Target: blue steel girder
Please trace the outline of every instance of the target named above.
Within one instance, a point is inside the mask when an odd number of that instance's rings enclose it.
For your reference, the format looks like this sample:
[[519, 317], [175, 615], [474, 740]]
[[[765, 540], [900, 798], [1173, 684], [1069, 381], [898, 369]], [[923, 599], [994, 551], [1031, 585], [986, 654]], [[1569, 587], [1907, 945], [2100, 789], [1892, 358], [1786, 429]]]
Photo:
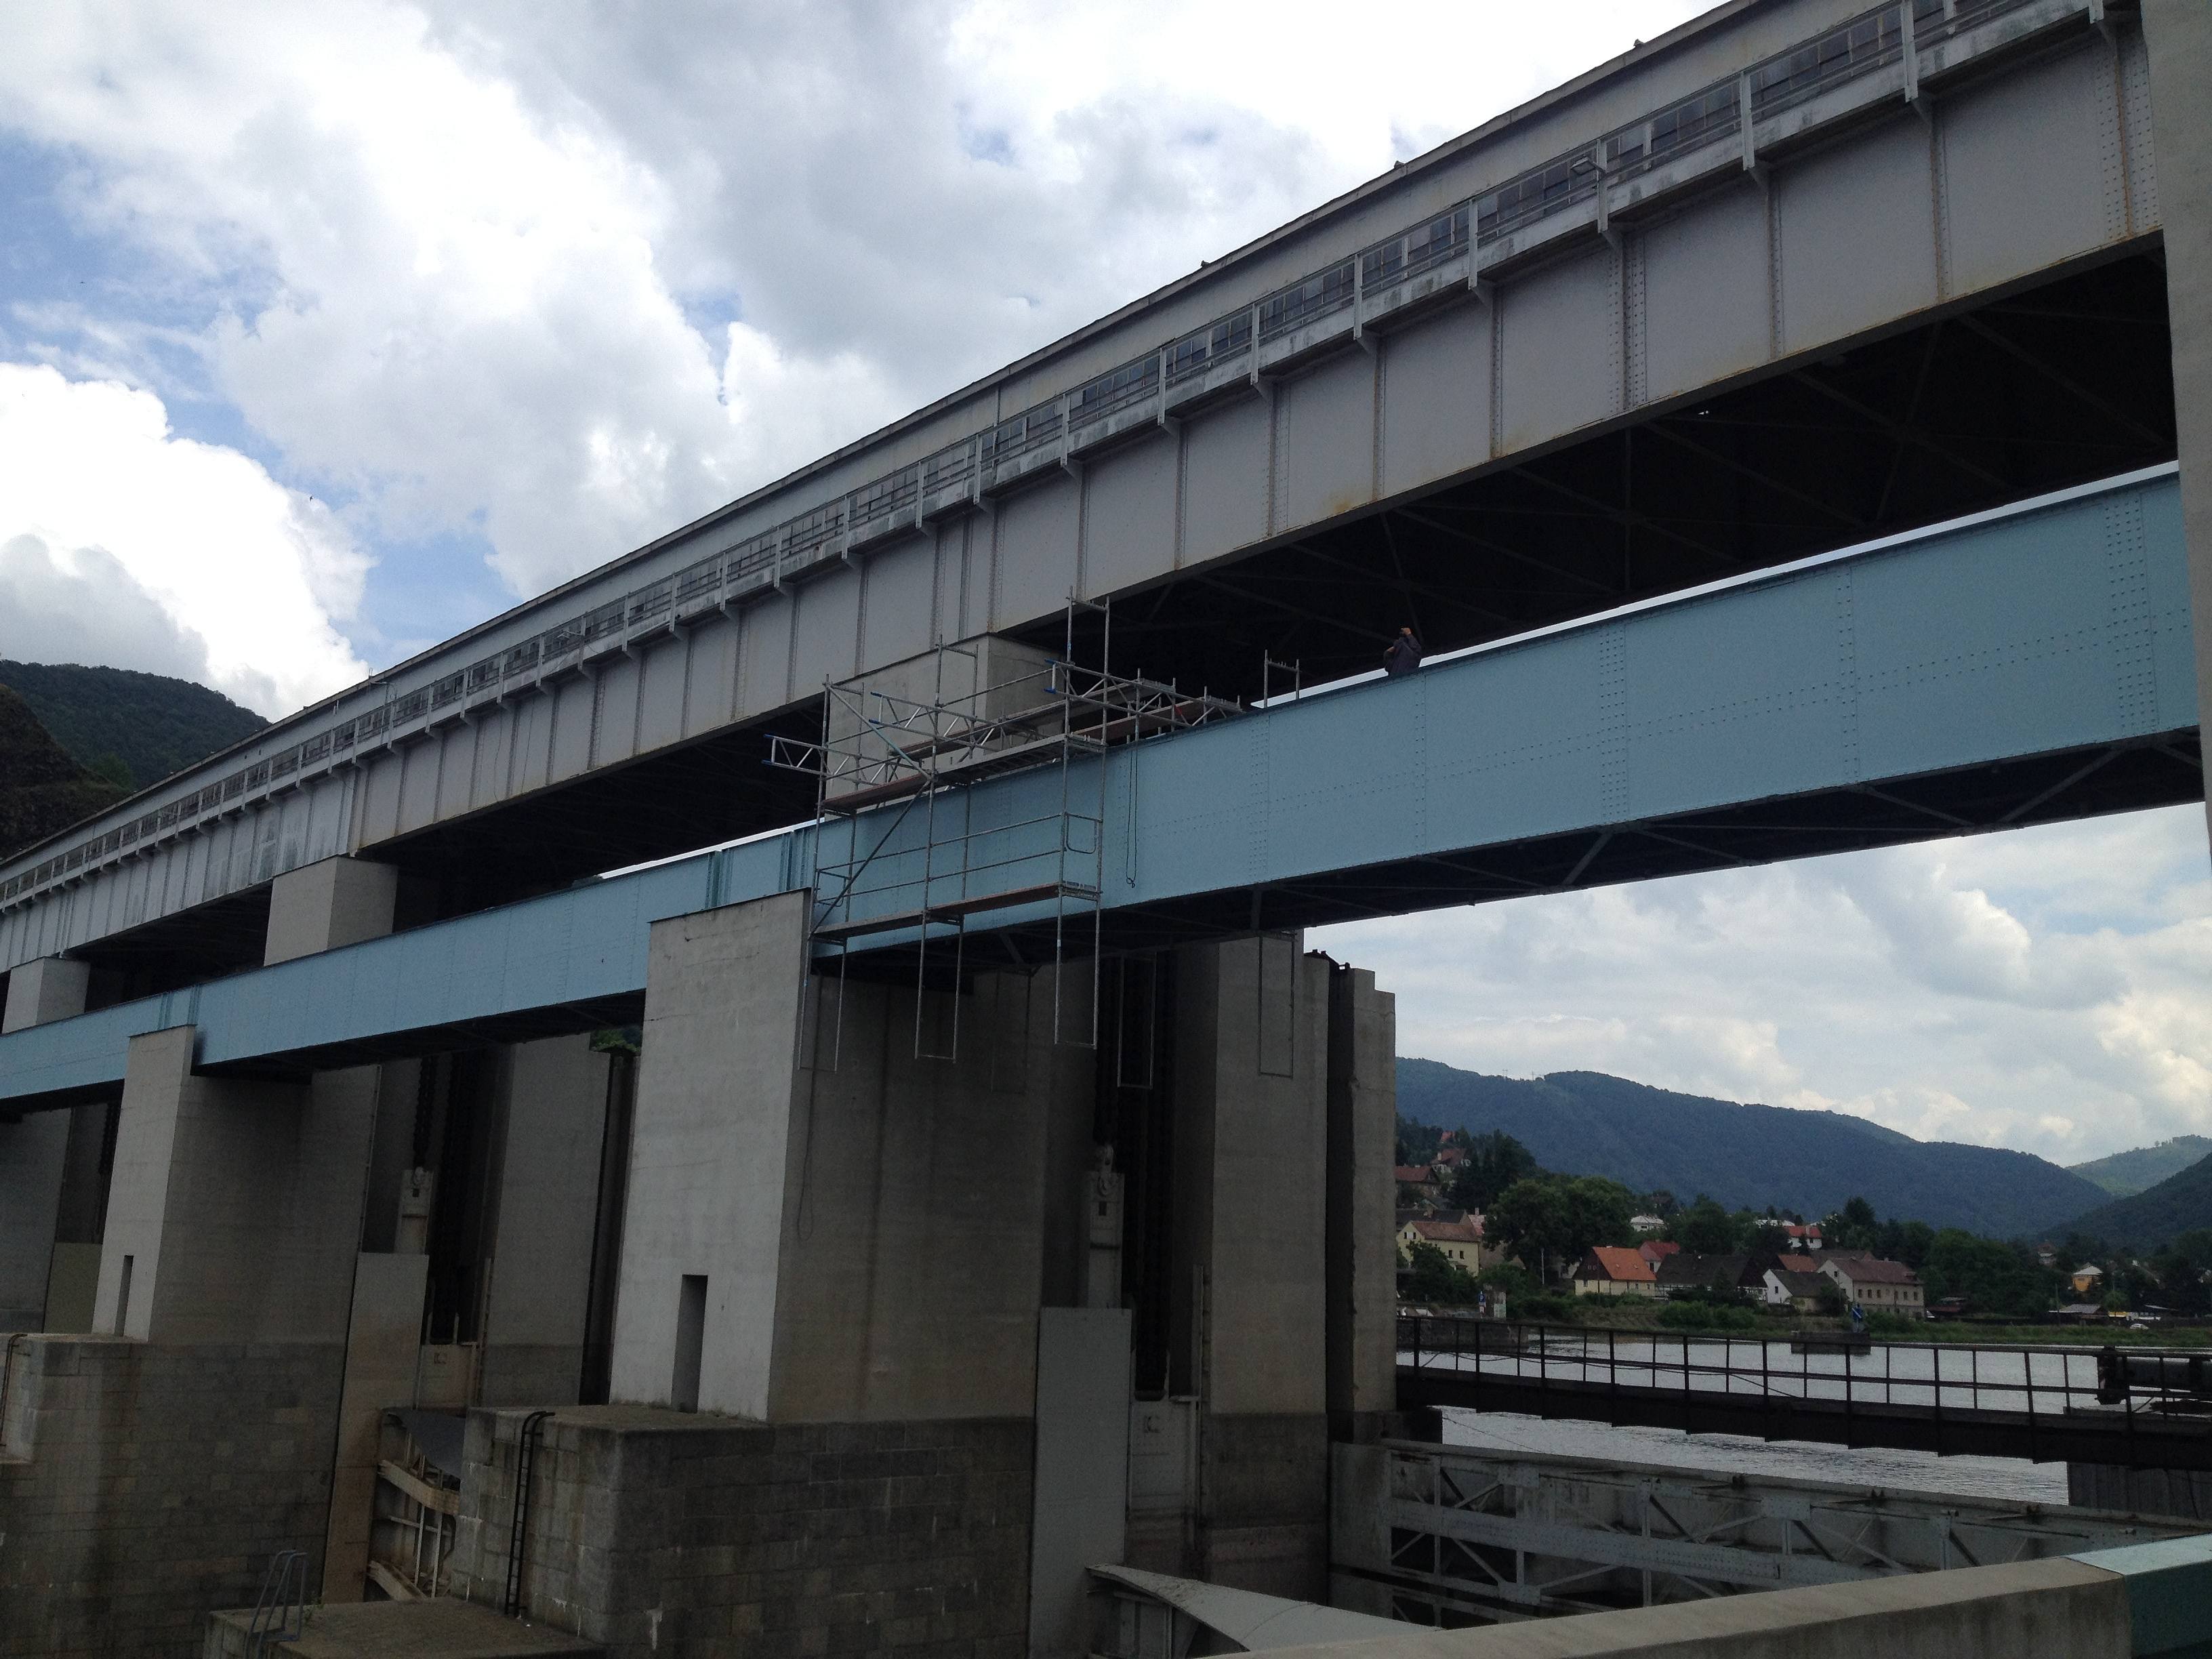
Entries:
[[[1104, 804], [1103, 891], [1110, 939], [1127, 945], [1371, 915], [2203, 797], [2179, 485], [2170, 466], [1754, 580], [1435, 663], [1407, 679], [1353, 684], [1175, 736], [977, 783], [896, 824], [854, 896], [855, 915], [912, 911], [927, 826], [988, 849], [962, 897], [1032, 887], [1064, 800]], [[0, 1038], [0, 1100], [45, 1106], [113, 1091], [131, 1035], [191, 1022], [204, 1068], [326, 1065], [634, 1018], [641, 1006], [651, 921], [810, 884], [817, 834], [878, 838], [895, 816], [890, 809], [691, 858]], [[968, 921], [1016, 940], [1050, 928], [1054, 907], [1031, 903]]]

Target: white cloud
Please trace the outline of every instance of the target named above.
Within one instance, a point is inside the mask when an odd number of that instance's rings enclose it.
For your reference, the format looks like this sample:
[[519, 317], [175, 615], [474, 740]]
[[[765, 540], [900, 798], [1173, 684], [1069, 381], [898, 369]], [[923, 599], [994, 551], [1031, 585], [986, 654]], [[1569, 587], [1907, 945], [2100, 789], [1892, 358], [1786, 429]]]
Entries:
[[[317, 7], [116, 2], [29, 13], [0, 57], [0, 121], [71, 160], [73, 208], [94, 233], [156, 256], [168, 304], [195, 284], [207, 390], [235, 407], [298, 481], [337, 499], [366, 542], [481, 532], [503, 580], [526, 593], [615, 555], [1132, 297], [1428, 144], [1700, 9], [1695, 0], [1581, 0], [1573, 15], [1419, 3], [1394, 17], [1393, 36], [1425, 44], [1346, 74], [1341, 11], [1317, 6], [1008, 6], [989, 0], [876, 3], [426, 4], [343, 0]], [[30, 356], [68, 366], [135, 361], [128, 319], [48, 308], [16, 317]]]
[[1913, 1135], [2020, 1147], [2070, 1163], [2182, 1133], [2212, 1133], [2212, 1022], [2204, 1011], [2212, 974], [2212, 898], [2202, 808], [2190, 807], [1325, 929], [1313, 943], [1376, 971], [1398, 995], [1400, 1052], [1508, 1076], [1589, 1068], [1699, 1094], [1849, 1111]]
[[20, 611], [0, 631], [9, 652], [43, 661], [78, 659], [196, 677], [264, 714], [279, 714], [356, 680], [365, 671], [332, 626], [356, 600], [364, 562], [325, 508], [280, 485], [243, 454], [173, 436], [160, 398], [109, 382], [71, 382], [53, 368], [0, 363], [0, 580]]

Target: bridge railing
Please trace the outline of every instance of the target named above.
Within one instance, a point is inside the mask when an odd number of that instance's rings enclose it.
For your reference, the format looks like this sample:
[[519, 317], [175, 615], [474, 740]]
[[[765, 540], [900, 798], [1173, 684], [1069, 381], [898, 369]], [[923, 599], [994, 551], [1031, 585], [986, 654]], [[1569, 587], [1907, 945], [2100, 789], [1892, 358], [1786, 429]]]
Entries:
[[2030, 1420], [2082, 1413], [2152, 1420], [2161, 1435], [2196, 1429], [2212, 1436], [2212, 1354], [2180, 1351], [1866, 1340], [1818, 1332], [1765, 1335], [1633, 1331], [1445, 1315], [1401, 1315], [1397, 1332], [1399, 1363], [1418, 1370], [1464, 1372], [1511, 1383], [1514, 1390], [1578, 1398], [1727, 1395], [1821, 1404], [1848, 1413], [1858, 1407], [1944, 1414], [2016, 1414]]

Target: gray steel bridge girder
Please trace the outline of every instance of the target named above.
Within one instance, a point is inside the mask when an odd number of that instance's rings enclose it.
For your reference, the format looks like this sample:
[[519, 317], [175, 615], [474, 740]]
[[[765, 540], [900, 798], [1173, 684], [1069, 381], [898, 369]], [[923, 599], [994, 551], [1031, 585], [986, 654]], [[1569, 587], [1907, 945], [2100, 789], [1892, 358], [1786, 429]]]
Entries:
[[[1069, 764], [1107, 767], [1103, 897], [1112, 949], [1598, 884], [1653, 872], [1614, 862], [1612, 844], [1656, 830], [1675, 868], [1705, 868], [2202, 797], [2188, 604], [2177, 492], [2169, 471], [1805, 570], [1426, 667], [1413, 678], [1358, 685]], [[0, 1037], [0, 1098], [59, 1105], [112, 1086], [129, 1036], [197, 1023], [203, 1067], [319, 1067], [634, 1018], [645, 988], [646, 932], [655, 921], [811, 884], [816, 830], [810, 828]], [[968, 789], [959, 813], [1055, 837], [1056, 770], [994, 777]], [[1025, 925], [1051, 921], [1031, 908], [973, 917], [975, 965], [1020, 957]], [[863, 900], [902, 912], [922, 817], [872, 868]], [[1854, 802], [1857, 827], [1831, 817]], [[1502, 880], [1518, 859], [1533, 876]]]
[[[0, 915], [0, 963], [82, 949], [255, 887], [281, 871], [340, 851], [451, 862], [468, 823], [531, 807], [530, 841], [556, 823], [577, 842], [539, 855], [541, 886], [614, 862], [763, 826], [791, 805], [762, 785], [709, 825], [679, 776], [686, 745], [708, 743], [747, 773], [759, 721], [788, 713], [816, 684], [913, 653], [933, 638], [1030, 626], [1066, 594], [1161, 591], [1195, 627], [1153, 624], [1145, 669], [1215, 671], [1190, 642], [1213, 634], [1237, 647], [1217, 685], [1249, 672], [1258, 644], [1294, 638], [1315, 662], [1364, 656], [1365, 615], [1347, 633], [1334, 597], [1299, 606], [1283, 569], [1255, 591], [1233, 563], [1268, 549], [1338, 568], [1336, 592], [1396, 596], [1445, 644], [1479, 638], [1728, 568], [1756, 526], [1699, 526], [1596, 496], [1573, 471], [1529, 473], [1533, 500], [1621, 534], [1620, 578], [1561, 567], [1529, 502], [1495, 521], [1418, 505], [1441, 489], [1533, 459], [1774, 371], [1849, 383], [1825, 362], [1838, 348], [2144, 238], [2159, 228], [2143, 37], [2124, 18], [2099, 37], [2068, 6], [2035, 0], [2012, 20], [2051, 26], [2050, 46], [1905, 115], [1902, 99], [1844, 111], [1785, 155], [1768, 133], [1758, 184], [1723, 168], [1690, 197], [1656, 197], [1649, 174], [1627, 214], [1563, 237], [1533, 224], [1482, 257], [1521, 267], [1474, 302], [1442, 307], [1203, 410], [1146, 425], [976, 512], [921, 525], [742, 604], [638, 610], [573, 665], [512, 687], [499, 677], [398, 728], [273, 769], [319, 719], [354, 722], [354, 696], [222, 763], [271, 769], [253, 787], [208, 802], [198, 774], [146, 798], [115, 817], [99, 850]], [[1302, 227], [1237, 278], [1267, 283], [1300, 275], [1331, 236], [1369, 239], [1541, 153], [1664, 103], [1682, 74], [1709, 78], [1735, 57], [1759, 58], [1852, 9], [1807, 2], [1753, 14], [1701, 39], [1678, 70], [1646, 59], [1616, 83], [1543, 111], [1511, 145], [1468, 147], [1420, 179], [1376, 191], [1347, 225]], [[562, 819], [551, 798], [624, 772], [637, 784], [625, 845]], [[738, 532], [721, 524], [684, 535], [604, 580], [618, 590], [676, 569]], [[1957, 453], [1948, 501], [1984, 505], [2016, 487], [2017, 463]], [[1676, 467], [1702, 447], [1717, 478], [1741, 465], [1735, 435], [1678, 426], [1657, 442]], [[1916, 432], [1888, 461], [1876, 522], [1911, 521]], [[2162, 414], [2151, 410], [2132, 442], [2099, 455], [2106, 471], [2171, 453]], [[1857, 392], [1844, 383], [1806, 394], [1879, 437]], [[1180, 328], [1181, 294], [1115, 324], [1114, 330]], [[1443, 549], [1465, 554], [1450, 580], [1406, 574], [1409, 538], [1437, 568]], [[1846, 512], [1790, 550], [1833, 544], [1869, 526]], [[1362, 538], [1350, 564], [1310, 538], [1333, 527]], [[2058, 375], [2048, 394], [2087, 410], [2102, 394]], [[1079, 380], [1112, 358], [1103, 336], [1067, 362]], [[1675, 572], [1626, 547], [1640, 533], [1688, 563]], [[1720, 512], [1755, 517], [1784, 498], [1771, 490]], [[497, 831], [468, 858], [489, 869]], [[380, 708], [400, 692], [397, 683], [365, 694]]]

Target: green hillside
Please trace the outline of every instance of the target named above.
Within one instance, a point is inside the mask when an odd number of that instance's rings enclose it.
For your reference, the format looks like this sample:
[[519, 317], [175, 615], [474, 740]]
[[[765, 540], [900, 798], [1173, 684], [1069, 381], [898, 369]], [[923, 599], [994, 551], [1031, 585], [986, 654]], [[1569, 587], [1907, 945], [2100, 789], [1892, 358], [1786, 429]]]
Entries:
[[54, 741], [22, 698], [0, 684], [0, 856], [59, 830], [120, 798], [125, 792], [112, 784], [94, 777]]
[[86, 769], [131, 790], [150, 787], [218, 750], [259, 732], [269, 722], [212, 690], [183, 679], [121, 669], [0, 660], [0, 684], [16, 693], [57, 744]]
[[1565, 1072], [1532, 1080], [1489, 1077], [1420, 1059], [1397, 1061], [1398, 1109], [1419, 1122], [1481, 1133], [1501, 1128], [1523, 1143], [1545, 1167], [1568, 1173], [1607, 1176], [1639, 1192], [1669, 1190], [1685, 1203], [1704, 1192], [1729, 1208], [1775, 1206], [1815, 1218], [1834, 1211], [1856, 1194], [1868, 1199], [1880, 1214], [2006, 1237], [2034, 1232], [2057, 1217], [2095, 1206], [2106, 1194], [2081, 1176], [2033, 1155], [1960, 1144], [1922, 1142], [1848, 1115], [1736, 1103], [1670, 1092], [1603, 1074]]
[[2066, 1230], [2138, 1251], [2155, 1250], [2184, 1231], [2212, 1228], [2212, 1155], [2208, 1155], [2144, 1191], [2063, 1219]]
[[2116, 1198], [2125, 1198], [2145, 1191], [2212, 1153], [2212, 1136], [2181, 1135], [2150, 1146], [2137, 1148], [2068, 1167]]

